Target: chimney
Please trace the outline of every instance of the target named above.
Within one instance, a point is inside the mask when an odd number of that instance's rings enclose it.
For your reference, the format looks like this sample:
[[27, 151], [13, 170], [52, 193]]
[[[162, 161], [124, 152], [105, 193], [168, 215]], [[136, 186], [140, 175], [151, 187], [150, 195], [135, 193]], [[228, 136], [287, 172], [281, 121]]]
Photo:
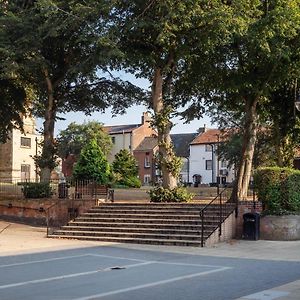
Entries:
[[144, 124], [149, 123], [146, 125], [150, 125], [149, 122], [150, 120], [151, 122], [151, 116], [149, 112], [143, 112], [143, 114], [141, 118], [141, 122], [143, 126]]

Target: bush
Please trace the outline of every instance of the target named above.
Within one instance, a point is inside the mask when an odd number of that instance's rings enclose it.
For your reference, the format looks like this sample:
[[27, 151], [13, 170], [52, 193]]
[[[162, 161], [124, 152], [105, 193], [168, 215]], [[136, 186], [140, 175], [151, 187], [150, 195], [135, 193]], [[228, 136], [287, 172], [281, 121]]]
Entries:
[[50, 183], [26, 183], [23, 188], [23, 193], [25, 198], [47, 198], [51, 197], [52, 193], [52, 190], [50, 185], [48, 184]]
[[106, 184], [109, 182], [111, 174], [111, 169], [109, 164], [103, 152], [97, 143], [96, 139], [92, 139], [89, 143], [85, 145], [81, 151], [80, 156], [78, 161], [75, 165], [73, 171], [73, 176], [75, 180], [83, 181], [88, 180], [93, 180], [100, 184]]
[[118, 183], [125, 186], [133, 188], [140, 188], [141, 186], [141, 181], [139, 180], [140, 179], [134, 176], [132, 176], [130, 177], [121, 179]]
[[188, 192], [185, 188], [181, 187], [177, 187], [173, 189], [168, 189], [161, 187], [155, 187], [155, 188], [149, 191], [150, 199], [151, 202], [187, 202], [193, 199], [194, 195], [194, 194]]
[[256, 171], [254, 175], [254, 182], [258, 195], [258, 199], [262, 202], [265, 207], [266, 213], [275, 215], [290, 214], [300, 213], [300, 171], [288, 168], [269, 167], [267, 168], [261, 168]]

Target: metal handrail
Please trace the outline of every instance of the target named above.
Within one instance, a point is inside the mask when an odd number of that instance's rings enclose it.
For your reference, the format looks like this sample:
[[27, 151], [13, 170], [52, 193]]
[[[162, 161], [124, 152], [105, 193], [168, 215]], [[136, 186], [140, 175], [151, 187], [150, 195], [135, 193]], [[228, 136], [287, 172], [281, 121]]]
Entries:
[[218, 203], [219, 211], [218, 209], [219, 215], [219, 220], [217, 228], [214, 229], [214, 231], [217, 229], [219, 229], [219, 236], [221, 235], [222, 231], [222, 224], [226, 219], [230, 213], [224, 218], [223, 217], [223, 207], [224, 205], [225, 207], [228, 202], [229, 198], [227, 199], [225, 203], [223, 203], [224, 195], [225, 191], [227, 191], [227, 188], [224, 188], [217, 196], [201, 209], [199, 213], [201, 221], [201, 247], [204, 247], [204, 225], [205, 211], [209, 208], [219, 199]]

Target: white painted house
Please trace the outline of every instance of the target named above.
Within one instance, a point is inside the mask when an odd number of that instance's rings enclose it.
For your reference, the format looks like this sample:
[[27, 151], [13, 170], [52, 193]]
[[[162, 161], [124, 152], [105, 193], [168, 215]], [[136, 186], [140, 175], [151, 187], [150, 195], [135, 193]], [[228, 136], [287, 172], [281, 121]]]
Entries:
[[205, 128], [190, 144], [190, 156], [189, 160], [190, 166], [190, 175], [194, 183], [204, 184], [217, 183], [218, 177], [220, 178], [220, 183], [232, 182], [234, 178], [234, 168], [229, 168], [227, 162], [222, 160], [218, 158], [218, 151], [217, 149], [219, 144], [222, 143], [222, 135], [220, 130], [216, 129], [209, 129]]

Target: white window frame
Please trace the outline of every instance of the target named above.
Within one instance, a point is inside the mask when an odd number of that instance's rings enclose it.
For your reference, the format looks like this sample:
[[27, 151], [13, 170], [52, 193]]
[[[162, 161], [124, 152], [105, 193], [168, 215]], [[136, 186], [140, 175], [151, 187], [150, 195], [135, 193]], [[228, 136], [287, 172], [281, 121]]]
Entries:
[[20, 146], [23, 148], [31, 148], [31, 138], [27, 137], [21, 137], [20, 140]]
[[149, 185], [151, 181], [151, 175], [149, 174], [145, 174], [144, 177], [144, 183], [145, 185]]

